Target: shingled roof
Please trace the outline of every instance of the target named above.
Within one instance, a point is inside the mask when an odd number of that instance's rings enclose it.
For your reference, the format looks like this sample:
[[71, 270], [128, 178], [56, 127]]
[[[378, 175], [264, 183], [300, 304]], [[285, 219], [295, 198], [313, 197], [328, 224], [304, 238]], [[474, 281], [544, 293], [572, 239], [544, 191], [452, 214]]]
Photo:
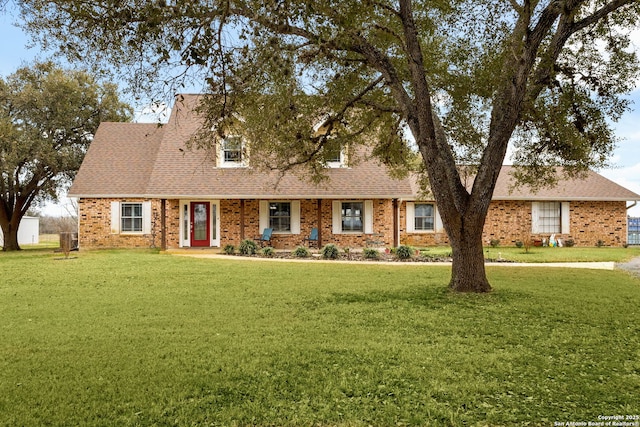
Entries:
[[[302, 180], [290, 173], [281, 178], [277, 172], [265, 173], [248, 168], [220, 168], [201, 151], [185, 149], [185, 144], [202, 124], [194, 110], [199, 100], [199, 95], [181, 95], [177, 99], [168, 123], [164, 125], [104, 122], [100, 126], [69, 192], [70, 197], [212, 198], [238, 199], [243, 198], [265, 199], [269, 198], [310, 199], [380, 198], [415, 199], [419, 197], [415, 181], [408, 179], [396, 180], [389, 176], [385, 167], [374, 160], [363, 161], [352, 167], [327, 169], [328, 180], [318, 185]], [[519, 187], [512, 191], [511, 167], [506, 166], [502, 169], [494, 194], [494, 200], [584, 200], [625, 201], [640, 200], [640, 196], [592, 171], [584, 180], [563, 180], [557, 187], [534, 192], [526, 187]]]
[[375, 160], [363, 161], [350, 168], [333, 168], [327, 170], [328, 180], [316, 185], [289, 173], [282, 177], [278, 172], [264, 173], [248, 168], [220, 168], [201, 151], [185, 149], [185, 144], [202, 124], [194, 111], [198, 101], [198, 95], [182, 95], [176, 103], [168, 123], [160, 127], [156, 125], [123, 123], [102, 123], [68, 194], [72, 197], [108, 197], [195, 198], [329, 198], [412, 198], [411, 188], [407, 180], [399, 180], [389, 177], [386, 169]]

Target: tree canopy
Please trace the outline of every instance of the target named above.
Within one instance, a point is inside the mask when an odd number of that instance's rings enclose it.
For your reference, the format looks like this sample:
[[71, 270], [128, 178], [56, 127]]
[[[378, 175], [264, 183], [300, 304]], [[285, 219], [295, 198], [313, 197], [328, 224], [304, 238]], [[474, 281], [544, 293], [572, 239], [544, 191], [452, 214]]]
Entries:
[[38, 63], [20, 68], [7, 78], [0, 78], [0, 223], [4, 236], [4, 250], [20, 249], [17, 242], [17, 229], [21, 219], [30, 207], [44, 200], [57, 200], [57, 190], [70, 183], [80, 166], [93, 135], [101, 121], [126, 121], [131, 117], [131, 108], [119, 99], [117, 87], [111, 83], [101, 84], [87, 72], [66, 70], [49, 63]]
[[[203, 108], [209, 123], [203, 129], [221, 129], [220, 122], [241, 115], [253, 156], [262, 158], [282, 169], [308, 165], [314, 177], [323, 173], [314, 160], [322, 158], [325, 145], [346, 144], [371, 144], [374, 155], [397, 170], [408, 170], [413, 146], [421, 155], [421, 171], [426, 175], [453, 249], [452, 289], [483, 292], [490, 289], [484, 270], [481, 239], [483, 225], [500, 167], [511, 143], [521, 182], [550, 183], [548, 164], [565, 166], [570, 174], [605, 165], [616, 139], [609, 122], [618, 118], [629, 107], [621, 95], [632, 90], [638, 78], [638, 59], [628, 36], [638, 25], [640, 3], [635, 0], [397, 0], [231, 0], [212, 2], [190, 0], [149, 2], [140, 0], [56, 1], [20, 0], [25, 26], [50, 47], [56, 47], [69, 57], [118, 66], [129, 76], [132, 87], [153, 88], [173, 68], [173, 77], [201, 76], [211, 96]], [[471, 190], [464, 185], [459, 165], [473, 166], [474, 178]], [[309, 132], [320, 118], [325, 124], [323, 133]], [[206, 145], [211, 139], [203, 135], [195, 142]]]

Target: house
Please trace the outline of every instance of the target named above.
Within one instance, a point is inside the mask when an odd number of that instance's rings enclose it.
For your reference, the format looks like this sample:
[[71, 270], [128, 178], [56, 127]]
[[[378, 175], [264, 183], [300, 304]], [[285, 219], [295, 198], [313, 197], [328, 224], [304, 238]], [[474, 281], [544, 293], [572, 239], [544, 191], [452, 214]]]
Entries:
[[[23, 246], [21, 245], [38, 244], [39, 242], [39, 223], [40, 219], [38, 217], [28, 216], [23, 216], [19, 224], [18, 229], [18, 245]], [[0, 246], [4, 245], [4, 238], [2, 230], [0, 228]]]
[[[272, 247], [291, 248], [302, 244], [313, 228], [317, 228], [320, 246], [330, 243], [343, 247], [363, 247], [372, 243], [382, 246], [447, 244], [447, 238], [434, 201], [421, 200], [416, 183], [410, 179], [392, 179], [383, 165], [372, 159], [351, 165], [343, 152], [327, 163], [328, 180], [319, 185], [301, 181], [296, 176], [257, 172], [250, 167], [240, 134], [216, 142], [214, 155], [184, 149], [185, 143], [201, 124], [193, 110], [198, 101], [198, 95], [184, 95], [177, 99], [167, 124], [101, 123], [68, 195], [77, 198], [79, 207], [79, 244], [81, 248], [142, 247], [184, 248], [191, 247], [222, 247], [228, 244], [238, 245], [245, 238], [255, 238], [266, 228], [273, 228]], [[536, 193], [521, 189], [511, 194], [509, 168], [505, 167], [501, 174], [485, 227], [485, 240], [498, 239], [504, 244], [512, 244], [526, 235], [571, 238], [579, 245], [594, 245], [599, 239], [610, 245], [623, 245], [627, 240], [627, 201], [640, 200], [640, 196], [592, 172], [583, 180], [565, 181], [557, 188]]]

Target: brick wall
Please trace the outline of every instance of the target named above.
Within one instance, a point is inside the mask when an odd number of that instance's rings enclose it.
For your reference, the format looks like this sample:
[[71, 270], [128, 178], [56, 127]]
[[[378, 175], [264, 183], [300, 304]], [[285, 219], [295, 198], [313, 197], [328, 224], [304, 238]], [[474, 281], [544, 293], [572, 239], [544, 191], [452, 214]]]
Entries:
[[100, 199], [80, 199], [78, 203], [79, 207], [79, 246], [84, 249], [101, 248], [141, 248], [160, 247], [161, 243], [160, 210], [161, 201], [156, 199], [151, 201], [152, 211], [152, 230], [151, 234], [133, 233], [111, 234], [111, 202], [115, 201], [122, 202], [144, 202], [150, 200], [134, 198], [128, 199], [116, 199], [102, 198]]
[[[79, 243], [82, 248], [116, 248], [121, 247], [136, 248], [161, 247], [161, 201], [157, 199], [152, 200], [152, 234], [111, 234], [111, 201], [142, 202], [149, 199], [106, 199], [79, 199]], [[570, 234], [556, 236], [562, 239], [573, 239], [578, 246], [593, 246], [601, 239], [605, 245], [620, 246], [627, 241], [626, 202], [570, 202]], [[314, 199], [300, 200], [301, 216], [301, 234], [273, 234], [272, 245], [277, 248], [294, 248], [303, 244], [303, 239], [309, 236], [312, 228], [319, 227], [322, 244], [333, 243], [342, 248], [347, 247], [358, 248], [366, 246], [371, 236], [363, 233], [332, 235], [332, 200], [320, 200], [321, 226], [318, 225], [318, 200]], [[511, 246], [529, 236], [536, 238], [548, 238], [548, 235], [531, 235], [531, 202], [513, 201], [493, 201], [490, 207], [483, 234], [483, 240], [487, 245], [493, 239], [498, 239], [505, 246]], [[259, 200], [220, 200], [220, 228], [221, 248], [228, 244], [239, 245], [243, 238], [253, 239], [261, 233], [259, 221]], [[374, 232], [383, 235], [375, 239], [383, 241], [380, 246], [392, 247], [394, 239], [394, 212], [392, 200], [373, 200], [374, 209], [373, 226]], [[407, 233], [406, 228], [406, 202], [399, 204], [400, 243], [416, 246], [448, 245], [448, 239], [445, 232], [423, 233]], [[166, 225], [165, 240], [168, 248], [178, 248], [180, 244], [180, 205], [178, 200], [166, 200], [165, 205], [165, 221]]]
[[[570, 202], [570, 215], [569, 234], [556, 234], [557, 238], [565, 240], [572, 238], [577, 246], [595, 246], [600, 239], [606, 246], [621, 246], [627, 242], [627, 214], [625, 202]], [[493, 201], [490, 206], [485, 224], [483, 235], [483, 242], [488, 246], [491, 240], [499, 240], [502, 246], [513, 246], [518, 241], [523, 241], [528, 238], [539, 239], [548, 239], [550, 234], [532, 234], [532, 203], [524, 201]], [[426, 246], [442, 244], [448, 244], [447, 234], [437, 233], [406, 233], [406, 203], [402, 203], [400, 211], [401, 243], [418, 246]]]

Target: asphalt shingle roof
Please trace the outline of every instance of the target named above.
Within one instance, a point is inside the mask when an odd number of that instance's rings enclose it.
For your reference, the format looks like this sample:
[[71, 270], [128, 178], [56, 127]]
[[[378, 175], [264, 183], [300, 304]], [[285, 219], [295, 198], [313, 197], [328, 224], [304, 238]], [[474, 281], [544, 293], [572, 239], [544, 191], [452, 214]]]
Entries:
[[[419, 195], [415, 181], [408, 179], [399, 180], [389, 177], [386, 169], [375, 160], [363, 161], [350, 168], [334, 168], [327, 171], [329, 179], [317, 185], [290, 174], [280, 177], [278, 172], [264, 173], [248, 168], [217, 168], [213, 158], [202, 151], [185, 149], [185, 144], [202, 124], [194, 110], [199, 100], [199, 95], [183, 95], [177, 99], [168, 123], [162, 126], [155, 124], [113, 123], [107, 122], [100, 125], [83, 163], [69, 192], [70, 197], [147, 197], [172, 198], [381, 198], [415, 199]], [[511, 192], [510, 167], [504, 166], [501, 172], [493, 198], [499, 200], [640, 200], [640, 196], [591, 171], [584, 180], [565, 180], [553, 189], [543, 189], [535, 193], [526, 187], [520, 187]]]

